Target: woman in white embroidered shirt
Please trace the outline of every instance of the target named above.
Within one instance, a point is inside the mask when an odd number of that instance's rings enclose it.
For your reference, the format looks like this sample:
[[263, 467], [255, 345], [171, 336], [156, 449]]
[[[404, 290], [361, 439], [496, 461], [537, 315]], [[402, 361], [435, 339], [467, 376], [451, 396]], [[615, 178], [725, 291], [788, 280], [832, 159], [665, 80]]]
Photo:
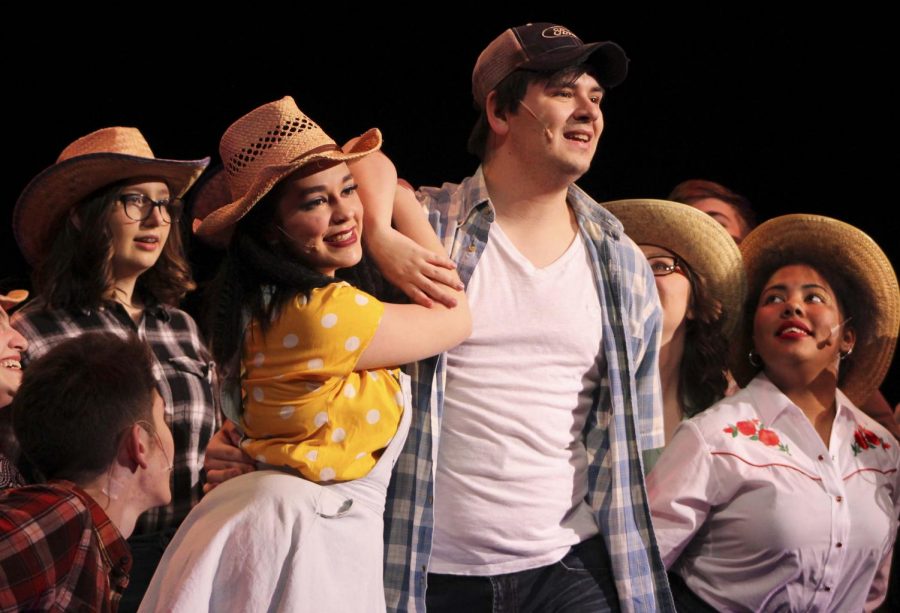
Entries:
[[745, 388], [680, 426], [647, 482], [659, 547], [671, 575], [678, 608], [729, 610], [780, 610], [851, 611], [874, 607], [884, 595], [887, 568], [900, 512], [899, 448], [886, 430], [855, 407], [880, 385], [890, 363], [900, 325], [900, 291], [890, 262], [874, 242], [858, 229], [833, 219], [811, 215], [788, 215], [771, 220], [753, 231], [741, 245], [750, 287], [742, 332], [731, 370]]

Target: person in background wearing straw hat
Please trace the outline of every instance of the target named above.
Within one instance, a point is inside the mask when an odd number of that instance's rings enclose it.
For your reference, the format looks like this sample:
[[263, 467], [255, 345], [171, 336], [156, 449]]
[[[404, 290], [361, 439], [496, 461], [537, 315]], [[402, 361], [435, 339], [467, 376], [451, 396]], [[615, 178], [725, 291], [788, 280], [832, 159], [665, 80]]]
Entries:
[[21, 382], [21, 366], [22, 354], [28, 347], [27, 340], [11, 326], [8, 311], [25, 300], [29, 294], [23, 290], [13, 290], [6, 294], [0, 294], [0, 491], [13, 487], [25, 485], [25, 480], [15, 465], [18, 453], [18, 446], [11, 431], [11, 415], [7, 407], [11, 404]]
[[663, 395], [666, 442], [670, 442], [674, 430], [684, 418], [693, 416], [724, 397], [729, 386], [725, 365], [728, 357], [728, 339], [734, 330], [742, 310], [745, 288], [744, 270], [739, 249], [723, 227], [698, 210], [673, 202], [657, 200], [621, 200], [602, 204], [621, 221], [628, 236], [637, 242], [647, 258], [654, 275], [663, 311], [663, 328], [660, 352], [660, 373]]
[[[707, 214], [725, 228], [737, 244], [756, 226], [756, 214], [747, 198], [718, 183], [701, 179], [691, 179], [678, 184], [669, 195], [670, 200], [687, 204]], [[878, 390], [874, 390], [872, 395], [859, 404], [859, 408], [878, 421], [890, 431], [892, 435], [900, 441], [900, 420], [894, 417], [894, 412], [887, 400]], [[896, 408], [900, 411], [900, 405]]]
[[900, 329], [900, 295], [896, 275], [883, 251], [861, 231], [840, 221], [813, 215], [786, 215], [761, 224], [740, 243], [748, 278], [748, 299], [731, 371], [744, 389], [680, 425], [647, 480], [658, 544], [666, 565], [674, 571], [673, 589], [684, 610], [780, 610], [857, 611], [874, 608], [885, 593], [886, 572], [900, 513], [900, 450], [886, 430], [854, 405], [877, 388], [887, 371]]
[[[383, 566], [385, 498], [393, 468], [414, 419], [407, 378], [395, 366], [441, 353], [465, 339], [472, 328], [465, 295], [456, 290], [456, 307], [383, 303], [361, 286], [370, 287], [362, 265], [363, 205], [381, 199], [381, 230], [388, 231], [397, 180], [391, 164], [383, 157], [367, 164], [363, 159], [381, 148], [381, 134], [374, 128], [342, 149], [287, 97], [257, 108], [232, 124], [221, 138], [220, 151], [231, 200], [205, 215], [195, 232], [218, 243], [224, 234], [231, 240], [212, 295], [212, 349], [239, 398], [225, 406], [242, 408], [233, 418], [245, 433], [240, 447], [263, 468], [216, 487], [188, 516], [161, 562], [141, 608], [146, 611], [195, 610], [236, 611], [285, 610], [384, 611]], [[421, 242], [438, 252], [441, 245], [422, 216], [409, 220], [422, 231]], [[347, 269], [355, 270], [357, 287], [336, 276]]]
[[46, 483], [7, 490], [0, 498], [0, 611], [115, 611], [127, 582], [132, 559], [126, 541], [139, 515], [150, 508], [167, 503], [171, 499], [170, 481], [174, 442], [164, 417], [164, 403], [156, 388], [153, 363], [148, 346], [133, 335], [125, 338], [106, 332], [92, 332], [60, 344], [29, 364], [12, 408], [14, 429], [25, 456], [49, 479]]
[[24, 364], [39, 357], [61, 342], [89, 331], [109, 331], [122, 337], [135, 333], [152, 348], [156, 376], [176, 446], [171, 502], [147, 512], [139, 519], [130, 543], [135, 559], [128, 588], [121, 604], [122, 611], [135, 610], [166, 544], [183, 518], [202, 495], [201, 472], [205, 447], [220, 423], [215, 402], [213, 364], [193, 319], [175, 306], [194, 285], [183, 251], [179, 222], [183, 195], [208, 165], [209, 159], [181, 161], [156, 158], [137, 128], [112, 127], [95, 131], [66, 146], [56, 163], [37, 175], [22, 192], [14, 210], [13, 229], [21, 250], [34, 269], [35, 299], [13, 316], [13, 326], [29, 340]]

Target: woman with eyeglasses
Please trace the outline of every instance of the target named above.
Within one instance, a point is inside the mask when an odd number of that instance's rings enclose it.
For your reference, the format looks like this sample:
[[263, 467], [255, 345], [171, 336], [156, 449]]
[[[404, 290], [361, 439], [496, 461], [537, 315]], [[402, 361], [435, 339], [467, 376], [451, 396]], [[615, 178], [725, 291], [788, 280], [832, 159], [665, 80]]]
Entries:
[[[710, 217], [691, 207], [669, 201], [636, 199], [610, 202], [603, 205], [622, 222], [626, 233], [641, 247], [653, 271], [663, 311], [663, 327], [659, 364], [664, 404], [664, 423], [666, 442], [670, 441], [674, 430], [682, 420], [703, 410], [724, 396], [729, 385], [725, 365], [727, 354], [727, 337], [734, 328], [743, 301], [745, 281], [739, 250], [725, 230]], [[644, 470], [649, 471], [653, 458], [644, 458], [650, 461]]]
[[202, 495], [201, 469], [206, 445], [220, 424], [214, 393], [214, 367], [194, 320], [175, 306], [194, 285], [183, 250], [179, 221], [183, 207], [180, 199], [208, 165], [209, 159], [181, 161], [156, 158], [141, 133], [135, 128], [112, 127], [99, 130], [76, 140], [64, 149], [57, 162], [36, 176], [20, 195], [14, 211], [13, 228], [20, 249], [34, 269], [35, 299], [13, 316], [13, 326], [29, 341], [22, 359], [26, 365], [66, 339], [91, 331], [108, 331], [124, 337], [133, 332], [151, 346], [158, 385], [175, 443], [171, 503], [143, 513], [129, 542], [134, 558], [129, 585], [119, 609], [135, 611], [166, 545], [182, 520]]

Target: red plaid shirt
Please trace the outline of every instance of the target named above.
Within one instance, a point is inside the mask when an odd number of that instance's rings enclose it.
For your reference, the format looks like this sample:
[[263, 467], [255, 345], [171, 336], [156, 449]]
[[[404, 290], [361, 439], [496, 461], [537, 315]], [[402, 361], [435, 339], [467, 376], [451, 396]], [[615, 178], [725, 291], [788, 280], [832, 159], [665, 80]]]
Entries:
[[28, 610], [57, 611], [69, 610], [116, 611], [121, 594], [127, 584], [132, 562], [127, 544], [107, 515], [90, 496], [73, 483], [65, 481], [55, 481], [50, 483], [9, 490], [0, 496], [0, 612]]

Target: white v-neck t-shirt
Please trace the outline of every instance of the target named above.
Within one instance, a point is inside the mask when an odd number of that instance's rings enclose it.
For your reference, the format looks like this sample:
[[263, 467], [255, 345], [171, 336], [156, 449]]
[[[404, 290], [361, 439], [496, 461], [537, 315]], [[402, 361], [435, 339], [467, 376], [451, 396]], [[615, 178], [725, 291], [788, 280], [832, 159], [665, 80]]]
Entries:
[[572, 546], [599, 532], [592, 511], [586, 502], [588, 458], [581, 433], [603, 368], [602, 353], [601, 307], [583, 238], [578, 234], [561, 258], [539, 270], [518, 251], [496, 222], [466, 290], [473, 317], [472, 337], [448, 353], [446, 388], [435, 482], [435, 524], [430, 572], [472, 575], [493, 575], [540, 567], [559, 561]]

